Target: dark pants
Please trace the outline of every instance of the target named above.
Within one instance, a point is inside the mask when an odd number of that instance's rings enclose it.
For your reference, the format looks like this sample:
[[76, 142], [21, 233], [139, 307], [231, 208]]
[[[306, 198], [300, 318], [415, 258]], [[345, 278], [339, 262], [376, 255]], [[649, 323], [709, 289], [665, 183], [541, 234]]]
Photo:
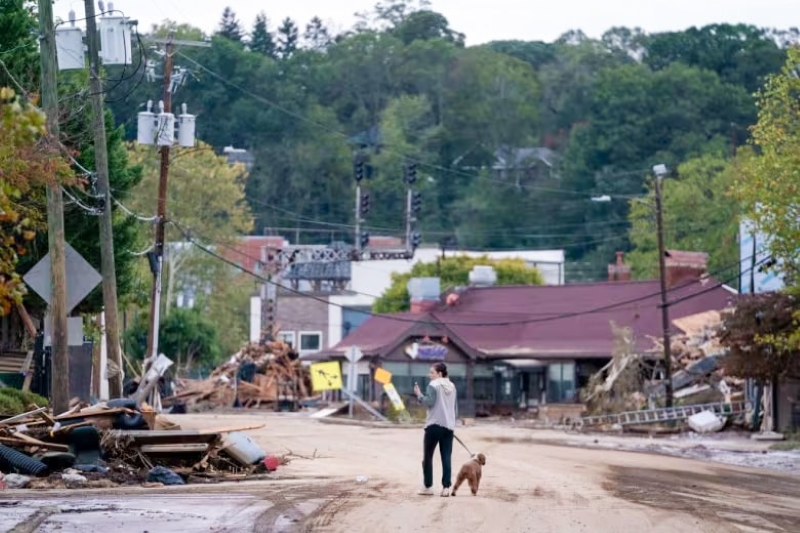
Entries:
[[442, 486], [448, 489], [451, 485], [451, 459], [453, 446], [454, 432], [442, 426], [436, 425], [432, 425], [425, 428], [424, 439], [424, 456], [422, 464], [423, 468], [424, 486], [428, 488], [432, 487], [433, 483], [433, 456], [437, 444], [439, 447], [443, 471], [442, 478]]

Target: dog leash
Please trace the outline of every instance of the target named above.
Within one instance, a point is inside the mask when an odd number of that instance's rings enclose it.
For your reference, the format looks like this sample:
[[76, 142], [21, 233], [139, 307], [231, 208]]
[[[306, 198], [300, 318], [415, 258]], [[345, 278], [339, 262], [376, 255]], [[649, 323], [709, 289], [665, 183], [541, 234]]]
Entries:
[[454, 438], [461, 444], [471, 457], [474, 455], [458, 436], [454, 434]]

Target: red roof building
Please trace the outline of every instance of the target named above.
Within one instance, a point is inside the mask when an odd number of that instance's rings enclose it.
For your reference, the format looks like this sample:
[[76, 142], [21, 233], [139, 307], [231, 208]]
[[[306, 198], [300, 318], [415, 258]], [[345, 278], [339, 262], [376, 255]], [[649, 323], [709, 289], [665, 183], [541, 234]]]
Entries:
[[[611, 359], [614, 341], [611, 324], [631, 329], [638, 350], [645, 352], [653, 349], [653, 338], [662, 336], [659, 280], [635, 281], [626, 280], [554, 286], [507, 286], [471, 287], [435, 300], [412, 301], [411, 312], [373, 316], [329, 351], [316, 354], [315, 358], [343, 359], [348, 347], [357, 345], [372, 368], [381, 366], [393, 373], [393, 383], [401, 394], [410, 394], [415, 380], [422, 386], [430, 364], [438, 359], [447, 363], [462, 398], [480, 403], [509, 404], [521, 407], [551, 403], [574, 402], [589, 377]], [[705, 274], [705, 257], [668, 252], [668, 307], [671, 320], [711, 310], [721, 310], [731, 305], [736, 292]], [[376, 390], [366, 391], [368, 396], [375, 396]]]

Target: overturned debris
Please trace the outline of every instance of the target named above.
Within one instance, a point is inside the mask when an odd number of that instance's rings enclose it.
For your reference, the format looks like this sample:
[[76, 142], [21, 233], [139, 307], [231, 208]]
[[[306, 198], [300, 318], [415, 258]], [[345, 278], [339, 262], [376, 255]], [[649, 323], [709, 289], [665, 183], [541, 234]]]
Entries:
[[254, 426], [187, 431], [155, 413], [145, 405], [136, 408], [133, 400], [121, 399], [91, 406], [76, 405], [69, 411], [53, 417], [47, 408], [34, 406], [26, 412], [0, 420], [0, 472], [22, 476], [20, 486], [35, 488], [57, 488], [102, 487], [145, 482], [155, 469], [167, 470], [189, 482], [193, 479], [239, 480], [270, 471], [283, 462], [270, 457], [243, 432], [264, 426]]
[[309, 398], [312, 389], [310, 375], [289, 345], [281, 342], [272, 342], [264, 345], [252, 343], [245, 345], [242, 350], [214, 370], [209, 377], [203, 380], [182, 379], [177, 381], [177, 392], [173, 396], [163, 399], [163, 406], [183, 404], [188, 408], [198, 409], [203, 405], [213, 408], [238, 406], [258, 408], [264, 406], [275, 407], [284, 402], [296, 407], [300, 401]]

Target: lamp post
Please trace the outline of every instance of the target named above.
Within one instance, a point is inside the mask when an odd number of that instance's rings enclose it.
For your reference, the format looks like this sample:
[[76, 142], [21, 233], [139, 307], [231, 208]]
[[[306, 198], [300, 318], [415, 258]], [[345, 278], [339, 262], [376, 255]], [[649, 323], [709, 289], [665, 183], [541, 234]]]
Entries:
[[653, 167], [655, 177], [654, 184], [654, 190], [656, 206], [656, 215], [658, 244], [662, 323], [662, 331], [664, 350], [665, 384], [666, 407], [670, 409], [673, 405], [672, 369], [671, 354], [671, 344], [669, 328], [669, 315], [667, 295], [663, 217], [661, 190], [661, 179], [667, 175], [667, 169], [665, 165], [661, 164]]
[[[662, 334], [664, 349], [663, 358], [665, 377], [665, 406], [669, 408], [673, 406], [672, 362], [671, 357], [671, 344], [669, 326], [669, 316], [667, 294], [666, 268], [665, 261], [666, 254], [664, 242], [663, 213], [661, 190], [661, 181], [668, 173], [666, 165], [660, 164], [653, 167], [654, 177], [654, 188], [659, 264], [659, 272], [662, 324]], [[594, 202], [609, 202], [613, 199], [608, 195], [603, 195], [590, 198]]]

